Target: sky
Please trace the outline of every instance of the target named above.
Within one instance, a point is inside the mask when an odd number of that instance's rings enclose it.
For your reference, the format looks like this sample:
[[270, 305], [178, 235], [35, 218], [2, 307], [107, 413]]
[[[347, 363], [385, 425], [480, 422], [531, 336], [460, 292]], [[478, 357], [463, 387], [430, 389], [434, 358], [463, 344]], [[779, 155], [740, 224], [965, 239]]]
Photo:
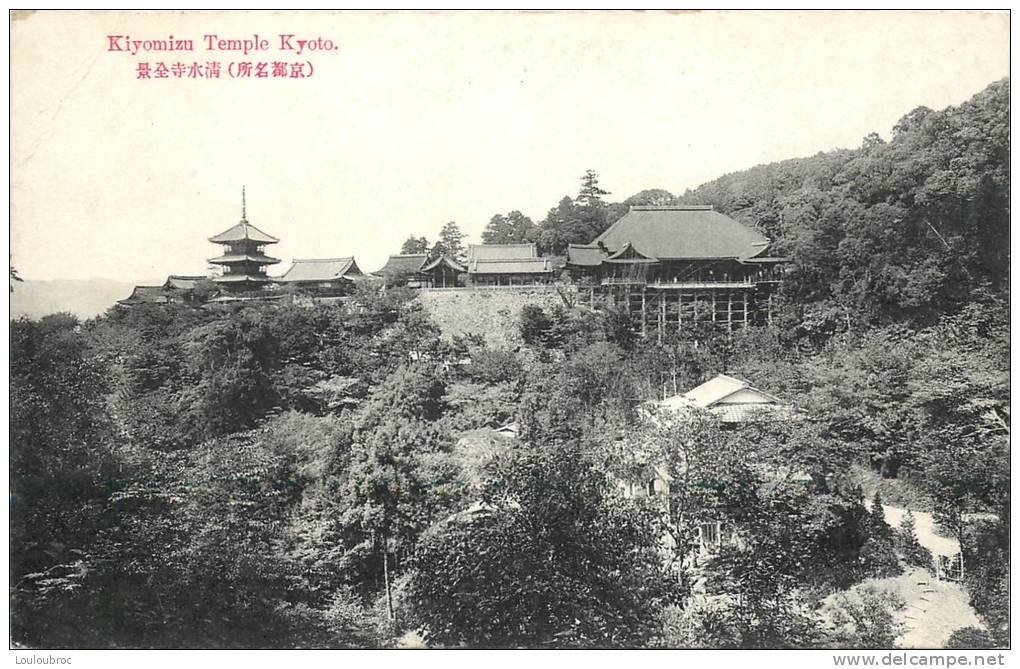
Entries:
[[[475, 244], [491, 215], [518, 209], [537, 222], [565, 195], [576, 195], [581, 174], [593, 168], [614, 202], [651, 187], [679, 193], [729, 172], [837, 148], [856, 148], [870, 131], [888, 138], [897, 119], [920, 105], [936, 109], [961, 103], [1009, 72], [1009, 15], [977, 12], [359, 12], [107, 12], [20, 12], [11, 26], [11, 262], [26, 279], [101, 278], [131, 281], [206, 272], [206, 259], [219, 253], [207, 240], [240, 220], [241, 187], [246, 186], [248, 221], [281, 240], [269, 253], [285, 260], [270, 273], [283, 273], [291, 259], [354, 256], [363, 271], [376, 271], [410, 234], [434, 239], [445, 221], [455, 221]], [[222, 62], [221, 78], [137, 79], [138, 63]], [[307, 78], [229, 78], [229, 62], [310, 62], [314, 72]], [[192, 39], [193, 52], [111, 51], [109, 35], [130, 35], [132, 40]], [[268, 50], [248, 53], [205, 50], [205, 34], [233, 40], [267, 38]], [[297, 52], [280, 50], [280, 34], [332, 41], [333, 50]]]

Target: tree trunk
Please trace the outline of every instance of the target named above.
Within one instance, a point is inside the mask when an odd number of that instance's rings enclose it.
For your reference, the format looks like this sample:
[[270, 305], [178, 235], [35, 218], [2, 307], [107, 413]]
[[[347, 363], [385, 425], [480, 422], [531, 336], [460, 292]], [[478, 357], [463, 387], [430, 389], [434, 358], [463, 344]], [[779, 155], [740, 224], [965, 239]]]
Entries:
[[389, 562], [388, 541], [384, 540], [383, 552], [384, 564], [384, 580], [386, 593], [387, 609], [389, 621], [395, 618], [392, 598], [391, 585], [389, 575]]

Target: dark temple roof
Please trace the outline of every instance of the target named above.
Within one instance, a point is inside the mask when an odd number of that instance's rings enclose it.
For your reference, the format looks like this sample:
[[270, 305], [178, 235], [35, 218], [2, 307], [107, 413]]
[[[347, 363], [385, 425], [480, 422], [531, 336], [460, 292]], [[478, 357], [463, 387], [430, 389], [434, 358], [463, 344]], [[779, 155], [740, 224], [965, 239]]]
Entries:
[[129, 297], [118, 301], [119, 304], [126, 305], [149, 303], [167, 303], [169, 299], [162, 286], [135, 286]]
[[415, 273], [419, 271], [428, 259], [428, 254], [395, 254], [390, 255], [385, 265], [372, 274], [388, 276], [394, 275]]
[[467, 273], [472, 274], [547, 274], [553, 271], [552, 259], [538, 257], [536, 244], [531, 243], [513, 244], [469, 245], [467, 256]]
[[468, 262], [469, 266], [475, 261], [508, 260], [524, 260], [538, 257], [536, 245], [532, 243], [521, 243], [519, 244], [495, 244], [469, 245], [467, 253]]
[[203, 275], [169, 275], [162, 287], [165, 290], [171, 289], [184, 290], [190, 290], [194, 289], [199, 281], [203, 281], [208, 278]]
[[453, 259], [448, 256], [443, 255], [422, 266], [420, 270], [422, 272], [428, 272], [442, 265], [445, 265], [456, 272], [467, 272], [466, 268]]
[[364, 276], [353, 257], [343, 257], [341, 258], [313, 259], [295, 259], [290, 269], [276, 280], [282, 282], [326, 282], [341, 279], [351, 280], [355, 276], [360, 277]]
[[490, 274], [494, 275], [519, 274], [547, 274], [553, 272], [553, 266], [550, 258], [535, 257], [531, 258], [517, 259], [509, 258], [505, 259], [469, 260], [467, 270], [469, 274]]
[[571, 257], [571, 264], [592, 264], [595, 254], [589, 249], [603, 245], [610, 254], [620, 251], [629, 243], [636, 251], [649, 258], [674, 259], [750, 258], [764, 253], [770, 241], [758, 232], [708, 207], [698, 206], [670, 206], [666, 207], [634, 206], [627, 213], [586, 247], [575, 247], [577, 262]]
[[567, 264], [577, 266], [595, 267], [601, 264], [608, 255], [604, 250], [595, 245], [588, 245], [568, 244]]

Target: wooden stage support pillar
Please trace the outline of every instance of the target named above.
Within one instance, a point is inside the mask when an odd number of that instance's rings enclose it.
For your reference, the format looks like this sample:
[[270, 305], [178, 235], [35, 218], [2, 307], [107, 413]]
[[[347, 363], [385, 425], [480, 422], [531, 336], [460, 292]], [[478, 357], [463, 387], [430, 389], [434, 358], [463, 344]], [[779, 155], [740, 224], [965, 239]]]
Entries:
[[666, 293], [660, 291], [659, 298], [658, 332], [658, 343], [662, 345], [664, 337], [664, 332], [666, 325]]
[[641, 321], [642, 337], [647, 336], [647, 320], [646, 297], [646, 289], [642, 286], [641, 297]]

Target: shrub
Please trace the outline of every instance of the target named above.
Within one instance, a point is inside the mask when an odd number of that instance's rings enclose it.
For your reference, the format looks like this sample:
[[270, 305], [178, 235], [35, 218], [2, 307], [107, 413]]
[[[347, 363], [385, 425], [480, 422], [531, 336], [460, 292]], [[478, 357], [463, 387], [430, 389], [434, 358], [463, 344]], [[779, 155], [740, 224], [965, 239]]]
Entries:
[[904, 600], [893, 593], [879, 592], [869, 588], [864, 588], [854, 593], [840, 595], [828, 613], [833, 627], [828, 634], [827, 645], [840, 648], [877, 649], [894, 648], [896, 639], [902, 632], [903, 625], [895, 620], [893, 613], [904, 607]]
[[933, 569], [932, 555], [930, 551], [919, 543], [916, 534], [914, 516], [908, 508], [899, 528], [894, 531], [894, 542], [897, 550], [907, 564], [931, 570]]
[[948, 649], [991, 649], [1003, 647], [1008, 647], [1008, 642], [1005, 644], [998, 644], [992, 634], [985, 630], [980, 629], [976, 627], [966, 627], [954, 631], [946, 642], [944, 647]]
[[541, 307], [529, 304], [524, 306], [521, 311], [520, 318], [520, 333], [524, 342], [529, 345], [535, 345], [542, 344], [547, 334], [552, 326], [552, 322]]

